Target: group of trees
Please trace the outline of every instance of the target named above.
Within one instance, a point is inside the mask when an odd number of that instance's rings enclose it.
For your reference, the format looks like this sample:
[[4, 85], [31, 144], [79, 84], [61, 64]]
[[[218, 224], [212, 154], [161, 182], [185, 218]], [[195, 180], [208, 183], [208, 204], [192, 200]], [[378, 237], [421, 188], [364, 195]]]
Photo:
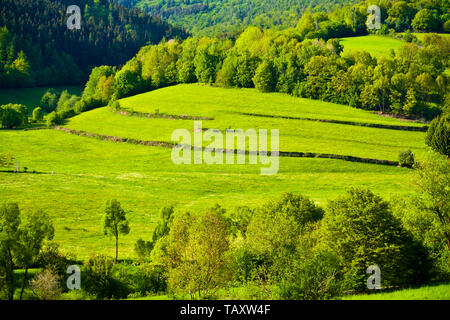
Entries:
[[[160, 42], [164, 38], [185, 37], [186, 33], [180, 28], [174, 27], [160, 19], [135, 8], [130, 9], [120, 5], [114, 1], [106, 0], [91, 0], [87, 1], [75, 0], [40, 0], [31, 2], [24, 0], [0, 0], [0, 87], [17, 87], [74, 84], [82, 83], [87, 77], [92, 67], [104, 64], [119, 65], [131, 58], [143, 45]], [[66, 26], [67, 15], [66, 10], [69, 5], [79, 5], [82, 11], [82, 28], [78, 30], [69, 30]]]
[[250, 299], [272, 298], [279, 299], [326, 299], [342, 295], [344, 291], [360, 292], [366, 290], [367, 268], [373, 264], [381, 268], [382, 287], [401, 287], [425, 283], [431, 280], [444, 280], [450, 277], [449, 209], [448, 202], [449, 178], [447, 158], [432, 154], [429, 159], [416, 164], [417, 173], [418, 195], [389, 202], [366, 189], [350, 189], [345, 196], [329, 202], [324, 210], [306, 197], [288, 193], [257, 208], [239, 207], [229, 212], [217, 205], [200, 213], [177, 212], [174, 216], [169, 208], [162, 210], [171, 213], [162, 215], [157, 229], [164, 230], [163, 235], [148, 242], [141, 239], [136, 243], [135, 249], [142, 263], [163, 268], [168, 291], [180, 298], [187, 294], [192, 299], [224, 297], [224, 288], [235, 287], [246, 288], [238, 292], [239, 298]]
[[[53, 239], [54, 231], [52, 223], [48, 215], [43, 211], [39, 210], [33, 211], [25, 215], [21, 214], [19, 207], [16, 203], [5, 203], [0, 205], [0, 295], [12, 300], [16, 289], [20, 286], [19, 299], [22, 299], [27, 278], [29, 268], [37, 263], [44, 241]], [[24, 269], [20, 285], [18, 284], [14, 274], [17, 267]]]
[[12, 129], [28, 123], [28, 109], [26, 106], [19, 104], [13, 104], [8, 104], [0, 106], [0, 124], [2, 128]]
[[175, 24], [184, 25], [195, 35], [213, 35], [237, 32], [250, 25], [266, 28], [279, 28], [294, 27], [300, 18], [303, 30], [312, 37], [322, 35], [333, 38], [332, 34], [339, 33], [341, 37], [345, 34], [367, 34], [365, 24], [367, 17], [367, 6], [372, 5], [378, 5], [381, 9], [383, 29], [393, 28], [397, 33], [410, 29], [421, 31], [449, 32], [450, 28], [448, 5], [445, 1], [405, 0], [382, 1], [384, 0], [370, 1], [338, 0], [334, 1], [312, 0], [305, 1], [277, 0], [249, 0], [241, 1], [237, 4], [229, 0], [225, 1], [210, 1], [206, 3], [202, 0], [157, 0], [119, 0], [119, 2], [130, 7], [135, 6], [153, 14], [157, 14]]
[[250, 26], [236, 41], [213, 38], [189, 38], [181, 43], [171, 41], [157, 45], [143, 47], [135, 57], [129, 61], [119, 70], [109, 67], [101, 67], [93, 70], [82, 99], [90, 102], [86, 105], [104, 104], [108, 101], [178, 83], [198, 82], [227, 87], [255, 87], [264, 92], [276, 91], [302, 97], [344, 104], [359, 108], [395, 114], [407, 117], [431, 119], [441, 113], [450, 100], [449, 90], [450, 82], [445, 70], [449, 65], [450, 49], [450, 39], [433, 34], [425, 36], [420, 47], [413, 44], [405, 44], [395, 53], [388, 57], [375, 58], [365, 51], [342, 54], [342, 47], [337, 39], [321, 40], [304, 40], [300, 29], [279, 31], [265, 30]]

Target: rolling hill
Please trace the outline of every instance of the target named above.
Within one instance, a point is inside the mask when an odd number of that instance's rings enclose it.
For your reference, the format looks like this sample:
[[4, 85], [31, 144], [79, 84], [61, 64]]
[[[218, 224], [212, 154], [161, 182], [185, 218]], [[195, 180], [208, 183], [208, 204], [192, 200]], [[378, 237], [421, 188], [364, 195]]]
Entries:
[[[105, 141], [94, 134], [115, 137], [165, 141], [170, 142], [172, 130], [183, 128], [193, 131], [193, 120], [150, 118], [118, 114], [107, 108], [100, 108], [76, 116], [63, 125], [67, 131], [49, 129], [28, 131], [4, 130], [0, 132], [0, 152], [11, 152], [22, 167], [28, 167], [28, 173], [16, 173], [1, 172], [0, 192], [2, 200], [13, 200], [19, 202], [24, 210], [39, 207], [45, 208], [54, 218], [56, 240], [64, 250], [72, 252], [79, 258], [86, 258], [93, 252], [112, 253], [111, 241], [101, 233], [100, 223], [105, 201], [116, 197], [129, 212], [131, 233], [120, 240], [122, 258], [131, 258], [135, 256], [133, 245], [138, 238], [149, 238], [157, 220], [157, 214], [163, 205], [174, 204], [179, 211], [188, 210], [194, 212], [218, 203], [231, 210], [238, 205], [256, 205], [262, 201], [289, 191], [304, 194], [322, 205], [341, 194], [351, 185], [369, 187], [377, 190], [383, 197], [411, 194], [410, 179], [412, 170], [394, 166], [321, 158], [281, 157], [279, 173], [273, 176], [260, 176], [261, 165], [176, 165], [171, 162], [171, 149], [115, 141]], [[410, 148], [419, 155], [426, 152], [423, 132], [400, 130], [403, 126], [421, 127], [421, 124], [383, 117], [376, 114], [340, 105], [292, 97], [284, 94], [262, 94], [253, 89], [223, 89], [194, 84], [173, 86], [120, 100], [121, 107], [145, 113], [152, 113], [209, 117], [215, 120], [203, 120], [203, 127], [225, 130], [229, 128], [280, 128], [280, 151], [325, 153], [363, 157], [395, 161], [399, 151]], [[251, 115], [256, 112], [274, 116], [292, 115], [310, 119], [304, 120], [266, 117]], [[321, 119], [346, 121], [350, 124], [316, 121]], [[397, 129], [368, 127], [363, 124], [391, 126]], [[76, 136], [75, 130], [91, 133], [86, 136]]]

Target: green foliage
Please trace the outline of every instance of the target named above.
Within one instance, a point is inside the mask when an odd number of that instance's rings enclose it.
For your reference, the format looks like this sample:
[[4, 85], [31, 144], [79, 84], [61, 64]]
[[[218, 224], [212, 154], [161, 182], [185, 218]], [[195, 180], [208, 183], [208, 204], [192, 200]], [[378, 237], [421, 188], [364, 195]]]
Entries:
[[11, 154], [0, 154], [0, 167], [8, 168], [12, 166], [13, 164], [13, 159], [14, 159]]
[[41, 99], [40, 104], [44, 111], [48, 113], [55, 111], [56, 109], [59, 97], [58, 93], [53, 89], [48, 89], [44, 94]]
[[62, 124], [63, 120], [59, 114], [55, 111], [53, 111], [47, 116], [46, 121], [47, 126], [50, 127], [57, 125]]
[[[65, 2], [49, 0], [41, 0], [30, 9], [29, 2], [22, 0], [2, 0], [2, 13], [0, 17], [0, 57], [0, 87], [20, 87], [32, 86], [78, 84], [84, 82], [92, 67], [104, 65], [122, 65], [134, 55], [141, 47], [150, 43], [159, 43], [163, 38], [186, 37], [186, 32], [181, 28], [171, 25], [160, 19], [138, 10], [131, 10], [108, 0], [74, 0], [70, 5], [78, 5], [82, 11], [83, 27], [75, 32], [68, 31], [65, 24], [67, 6]], [[16, 17], [24, 17], [19, 23]], [[54, 110], [45, 110], [49, 112]]]
[[3, 203], [0, 207], [0, 290], [2, 294], [6, 295], [9, 300], [13, 300], [15, 290], [18, 286], [14, 276], [14, 269], [19, 266], [25, 269], [22, 279], [20, 298], [22, 300], [28, 269], [37, 259], [41, 250], [44, 239], [51, 240], [55, 232], [51, 221], [46, 213], [40, 210], [32, 212], [26, 215], [24, 220], [21, 219], [21, 213], [17, 203]]
[[33, 110], [32, 117], [33, 115], [33, 120], [35, 121], [39, 121], [43, 120], [43, 112], [41, 107], [37, 107]]
[[0, 122], [2, 127], [10, 129], [18, 127], [24, 124], [28, 123], [28, 109], [26, 106], [18, 104], [10, 104], [12, 103], [0, 106]]
[[431, 212], [437, 217], [442, 225], [444, 235], [445, 235], [448, 249], [450, 250], [450, 203], [448, 200], [450, 197], [450, 166], [447, 157], [436, 154], [428, 155], [427, 160], [416, 163], [416, 167], [418, 175], [416, 181], [416, 182], [423, 196], [422, 207]]
[[136, 242], [134, 248], [134, 250], [140, 261], [144, 261], [147, 257], [149, 257], [153, 249], [154, 245], [155, 244], [151, 241], [146, 241], [140, 238]]
[[17, 203], [2, 203], [0, 206], [0, 295], [10, 300], [14, 299], [14, 293], [17, 285], [14, 276], [14, 269], [16, 261], [16, 255], [19, 251], [20, 226], [21, 222], [20, 215], [20, 211]]
[[120, 204], [121, 203], [114, 199], [113, 200], [107, 201], [102, 225], [104, 234], [109, 235], [114, 237], [116, 241], [116, 248], [115, 263], [117, 263], [118, 255], [118, 247], [119, 235], [127, 235], [130, 231], [129, 223], [126, 217], [126, 212], [122, 209]]
[[401, 224], [392, 214], [388, 203], [368, 190], [360, 189], [350, 189], [346, 197], [342, 197], [334, 201], [330, 201], [323, 219], [320, 231], [321, 246], [334, 253], [339, 257], [346, 289], [365, 290], [366, 269], [372, 265], [380, 266], [381, 272], [382, 286], [402, 286], [422, 282], [427, 280], [429, 268], [426, 264], [427, 258], [426, 253], [419, 243], [414, 241]]
[[446, 113], [434, 119], [431, 123], [427, 132], [426, 140], [426, 144], [432, 148], [435, 151], [448, 157], [450, 157], [450, 114]]
[[335, 298], [342, 294], [342, 283], [338, 280], [339, 264], [339, 260], [334, 254], [326, 252], [321, 252], [313, 253], [309, 252], [307, 253], [299, 254], [293, 257], [293, 261], [285, 271], [278, 285], [279, 288], [277, 293], [281, 299], [306, 300], [323, 300]]
[[40, 268], [53, 271], [54, 272], [61, 277], [66, 277], [67, 275], [66, 271], [68, 266], [75, 260], [69, 257], [61, 251], [59, 245], [55, 242], [45, 242], [42, 247], [40, 252], [36, 259], [36, 263]]
[[269, 61], [263, 61], [258, 67], [256, 70], [255, 75], [253, 78], [253, 83], [254, 81], [255, 88], [262, 92], [270, 92], [274, 91], [275, 87], [275, 81], [273, 66], [271, 62]]
[[174, 215], [174, 209], [172, 205], [167, 207], [163, 207], [160, 212], [160, 220], [153, 232], [151, 241], [146, 241], [142, 239], [138, 239], [135, 245], [135, 251], [141, 261], [145, 260], [146, 258], [150, 257], [153, 249], [158, 240], [168, 235], [170, 231], [171, 226], [173, 222]]
[[183, 214], [176, 216], [169, 234], [169, 242], [167, 250], [168, 280], [169, 288], [175, 292], [188, 293], [192, 299], [199, 299], [208, 295], [212, 295], [217, 288], [227, 283], [230, 278], [230, 270], [228, 261], [229, 239], [229, 232], [226, 221], [224, 217], [224, 210], [217, 205], [197, 217], [189, 214]]
[[144, 295], [150, 293], [155, 294], [165, 292], [167, 291], [167, 271], [164, 266], [152, 263], [147, 263], [139, 266], [139, 274], [138, 287], [136, 291]]
[[[321, 220], [323, 215], [323, 210], [306, 197], [288, 193], [283, 195], [276, 201], [269, 202], [257, 210], [253, 214], [247, 229], [245, 243], [236, 251], [237, 257], [243, 258], [243, 262], [238, 262], [237, 272], [245, 277], [244, 279], [253, 279], [273, 284], [277, 286], [273, 294], [278, 295], [283, 299], [296, 299], [301, 296], [305, 299], [322, 299], [334, 295], [334, 279], [337, 268], [324, 256], [313, 258], [310, 253], [312, 240], [308, 239], [317, 222]], [[311, 274], [317, 271], [316, 278]], [[323, 287], [319, 288], [319, 283], [323, 283]], [[315, 260], [325, 259], [319, 263]], [[309, 248], [305, 252], [305, 246]]]
[[411, 25], [414, 29], [422, 31], [435, 31], [439, 29], [439, 25], [440, 23], [438, 15], [438, 12], [435, 10], [431, 10], [427, 8], [421, 9], [423, 10], [418, 11], [411, 23]]
[[415, 162], [414, 154], [413, 154], [411, 150], [407, 149], [409, 150], [401, 151], [399, 154], [399, 162], [400, 166], [405, 167], [412, 168]]
[[114, 261], [112, 258], [102, 255], [97, 254], [90, 257], [84, 264], [84, 279], [82, 283], [83, 289], [87, 292], [94, 295], [97, 299], [114, 298], [123, 298], [127, 296], [128, 292], [123, 283], [114, 278], [113, 274], [114, 272]]

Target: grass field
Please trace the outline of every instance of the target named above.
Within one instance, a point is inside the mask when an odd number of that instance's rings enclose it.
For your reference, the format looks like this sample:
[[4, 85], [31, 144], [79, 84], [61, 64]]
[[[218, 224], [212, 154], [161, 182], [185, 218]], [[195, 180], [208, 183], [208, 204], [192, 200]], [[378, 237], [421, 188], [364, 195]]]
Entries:
[[345, 300], [450, 300], [450, 282], [445, 284], [440, 284], [424, 286], [419, 288], [407, 289], [390, 292], [373, 294], [363, 295], [355, 295], [342, 298]]
[[[406, 42], [391, 37], [385, 36], [369, 35], [367, 36], [351, 37], [341, 38], [340, 44], [344, 46], [344, 53], [354, 51], [367, 51], [371, 53], [374, 57], [388, 56], [390, 55], [391, 49], [396, 50], [402, 45], [406, 43]], [[430, 33], [413, 33], [419, 41], [422, 41], [425, 36]], [[450, 37], [450, 34], [439, 33], [439, 35], [443, 37]]]
[[[396, 130], [372, 128], [339, 124], [310, 121], [244, 116], [232, 112], [255, 113], [259, 110], [268, 115], [288, 115], [290, 109], [293, 116], [398, 125], [422, 125], [379, 116], [375, 114], [340, 105], [317, 101], [295, 98], [280, 94], [262, 94], [250, 89], [230, 89], [214, 88], [197, 85], [178, 85], [121, 100], [121, 106], [143, 112], [152, 113], [157, 109], [161, 112], [172, 114], [186, 114], [196, 116], [207, 116], [215, 119], [202, 122], [203, 127], [218, 129], [224, 132], [228, 128], [239, 129], [280, 129], [280, 151], [327, 153], [390, 160], [397, 160], [400, 151], [410, 148], [414, 153], [419, 154], [425, 152], [424, 138], [426, 133]], [[107, 108], [101, 108], [83, 114], [70, 120], [66, 127], [95, 133], [144, 140], [171, 141], [172, 132], [179, 128], [186, 128], [193, 134], [195, 121], [139, 118], [123, 116], [112, 112]]]
[[396, 50], [398, 48], [406, 42], [385, 36], [368, 35], [370, 36], [349, 37], [347, 38], [342, 38], [340, 43], [344, 46], [344, 52], [359, 51], [366, 51], [370, 52], [373, 56], [378, 57], [385, 55], [389, 55], [392, 49]]
[[[349, 186], [370, 187], [388, 200], [391, 196], [412, 194], [412, 169], [327, 159], [303, 158], [280, 158], [279, 174], [272, 176], [260, 176], [261, 165], [176, 165], [171, 162], [171, 149], [102, 141], [48, 129], [29, 131], [0, 130], [0, 153], [11, 152], [29, 173], [16, 173], [0, 172], [0, 201], [17, 201], [23, 209], [42, 208], [48, 211], [54, 219], [56, 240], [64, 250], [74, 253], [81, 260], [95, 252], [113, 255], [114, 241], [104, 236], [101, 229], [101, 220], [106, 200], [117, 198], [128, 213], [131, 229], [130, 234], [121, 238], [119, 258], [135, 258], [133, 247], [137, 238], [149, 239], [162, 206], [173, 203], [177, 210], [188, 210], [195, 212], [218, 203], [230, 210], [239, 205], [256, 206], [285, 192], [302, 193], [325, 207], [327, 200], [342, 195]], [[255, 90], [223, 89], [194, 85], [179, 85], [121, 100], [121, 105], [142, 112], [160, 112], [215, 117], [213, 121], [203, 121], [203, 127], [222, 129], [230, 128], [280, 128], [280, 150], [331, 152], [395, 160], [399, 151], [409, 147], [418, 154], [425, 152], [424, 133], [304, 121], [238, 115], [233, 112], [254, 112], [281, 115], [287, 114], [310, 117], [405, 125], [418, 125], [339, 105], [296, 98], [280, 94], [262, 94]], [[170, 140], [170, 134], [175, 127], [193, 130], [193, 121], [185, 120], [151, 119], [118, 115], [106, 108], [100, 108], [80, 115], [70, 120], [65, 126], [79, 130], [131, 138]]]
[[[37, 87], [35, 88], [11, 89], [0, 89], [0, 105], [10, 103], [23, 104], [27, 106], [30, 112], [40, 104], [40, 101], [43, 95], [50, 87]], [[72, 94], [80, 95], [84, 87], [74, 86], [67, 87], [53, 87], [58, 93], [66, 89]]]

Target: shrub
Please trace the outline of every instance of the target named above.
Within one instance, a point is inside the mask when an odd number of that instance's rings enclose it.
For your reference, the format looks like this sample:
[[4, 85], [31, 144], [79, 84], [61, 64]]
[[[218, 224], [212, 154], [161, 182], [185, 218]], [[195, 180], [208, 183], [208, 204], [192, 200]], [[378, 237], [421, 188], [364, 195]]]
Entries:
[[62, 119], [58, 113], [54, 111], [47, 116], [47, 126], [50, 127], [55, 126], [53, 125], [58, 125], [62, 123]]
[[281, 299], [310, 300], [319, 300], [330, 299], [342, 294], [342, 283], [337, 279], [339, 271], [339, 260], [334, 254], [327, 252], [318, 252], [316, 253], [307, 253], [310, 257], [301, 256], [297, 257], [290, 266], [290, 270], [285, 273], [279, 283], [278, 288], [278, 294]]
[[150, 293], [159, 293], [167, 291], [167, 271], [165, 267], [161, 265], [152, 263], [147, 263], [139, 267], [137, 292], [143, 295]]
[[134, 249], [140, 261], [143, 261], [150, 257], [151, 251], [153, 250], [154, 244], [152, 241], [146, 241], [140, 238], [136, 241]]
[[114, 261], [113, 259], [104, 255], [94, 255], [85, 262], [85, 280], [82, 282], [86, 291], [91, 294], [95, 295], [97, 299], [112, 298], [125, 298], [129, 293], [125, 285], [113, 277]]
[[3, 128], [11, 129], [19, 126], [28, 122], [28, 110], [26, 106], [18, 104], [8, 104], [0, 106], [0, 121]]
[[399, 162], [400, 166], [405, 167], [412, 168], [415, 162], [415, 160], [414, 155], [411, 150], [406, 150], [399, 153]]
[[67, 275], [66, 273], [67, 267], [73, 263], [74, 259], [69, 258], [59, 250], [59, 244], [52, 242], [47, 242], [43, 247], [38, 256], [36, 262], [38, 267], [56, 272], [56, 274], [62, 277]]
[[54, 271], [50, 270], [44, 270], [35, 276], [30, 282], [30, 287], [32, 291], [39, 299], [44, 300], [52, 300], [56, 299], [60, 296], [62, 292], [60, 284], [60, 277]]
[[448, 157], [450, 156], [450, 114], [444, 114], [434, 119], [431, 123], [429, 128], [427, 132], [426, 140], [426, 144], [432, 148], [435, 151]]
[[48, 89], [44, 94], [41, 99], [40, 104], [45, 112], [49, 113], [56, 110], [57, 105], [59, 97], [55, 90], [53, 89]]
[[41, 121], [43, 118], [43, 112], [41, 107], [38, 107], [34, 109], [32, 114], [34, 122], [35, 121]]

